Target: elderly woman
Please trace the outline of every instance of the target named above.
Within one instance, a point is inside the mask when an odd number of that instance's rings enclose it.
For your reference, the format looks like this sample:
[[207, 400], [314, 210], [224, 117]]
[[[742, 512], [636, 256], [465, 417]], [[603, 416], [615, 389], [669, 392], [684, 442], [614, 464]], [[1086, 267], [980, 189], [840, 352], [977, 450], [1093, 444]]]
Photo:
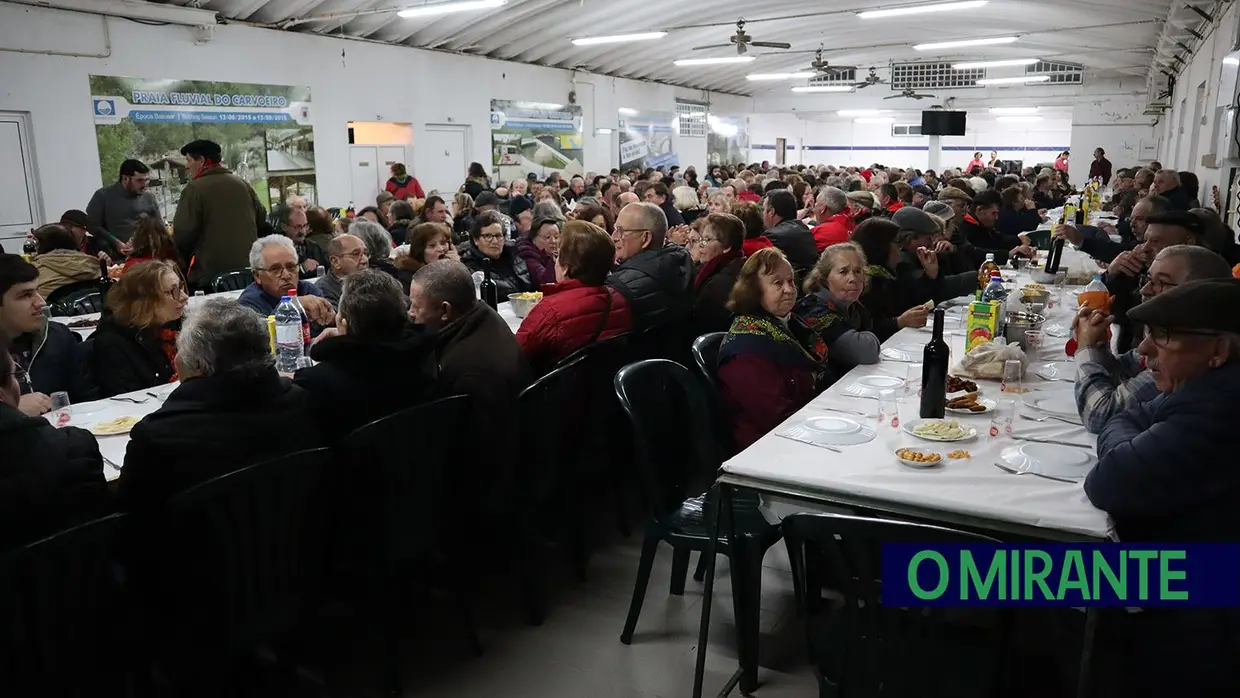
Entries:
[[855, 224], [859, 225], [862, 222], [874, 216], [878, 207], [877, 200], [871, 192], [862, 190], [850, 192], [846, 194], [850, 216]]
[[537, 290], [525, 262], [517, 253], [514, 247], [504, 242], [503, 215], [490, 209], [478, 215], [471, 233], [471, 244], [461, 252], [461, 261], [472, 272], [485, 272], [489, 270], [491, 279], [496, 283], [499, 299], [504, 302], [509, 294]]
[[175, 264], [163, 261], [148, 261], [136, 265], [127, 271], [107, 294], [107, 310], [92, 338], [93, 350], [90, 354], [93, 372], [99, 382], [100, 397], [109, 397], [123, 393], [145, 389], [178, 381], [175, 368], [176, 344], [182, 316], [188, 302], [185, 282]]
[[727, 306], [733, 288], [743, 266], [745, 257], [743, 251], [745, 226], [738, 218], [729, 214], [709, 214], [699, 220], [702, 224], [698, 239], [694, 247], [695, 261], [700, 261], [701, 265], [694, 282], [694, 316], [695, 336], [711, 332], [724, 332], [731, 325], [732, 313]]
[[[564, 203], [563, 198], [555, 187], [548, 186], [540, 190], [535, 199], [535, 204], [546, 202], [552, 202], [563, 215], [564, 207]], [[535, 216], [539, 215], [536, 211]]]
[[76, 241], [71, 233], [61, 225], [50, 224], [41, 227], [34, 233], [37, 246], [36, 256], [30, 261], [38, 271], [38, 293], [45, 298], [50, 294], [60, 288], [73, 283], [101, 279], [100, 264], [102, 258], [79, 251]]
[[759, 251], [746, 260], [732, 290], [729, 305], [735, 317], [719, 348], [717, 373], [721, 411], [738, 450], [746, 448], [814, 398], [826, 384], [824, 380], [826, 353], [825, 345], [808, 352], [812, 331], [791, 314], [797, 295], [794, 272], [783, 253], [773, 247]]
[[880, 356], [881, 342], [873, 330], [874, 324], [869, 312], [860, 301], [867, 284], [867, 262], [860, 246], [852, 241], [827, 247], [805, 281], [804, 288], [806, 295], [798, 301], [793, 313], [813, 330], [812, 346], [817, 346], [819, 341], [827, 346], [830, 365], [835, 372], [841, 375], [858, 365], [878, 363]]
[[701, 205], [696, 192], [691, 186], [678, 186], [671, 191], [674, 206], [680, 213], [685, 225], [691, 225], [697, 218], [707, 212]]
[[715, 191], [708, 196], [707, 203], [707, 213], [713, 213], [730, 214], [732, 207], [732, 200], [723, 191]]
[[403, 252], [399, 249], [394, 263], [400, 269], [413, 273], [425, 265], [441, 259], [461, 261], [456, 249], [452, 244], [451, 233], [445, 224], [437, 223], [421, 223], [411, 229], [407, 246]]
[[362, 240], [366, 246], [369, 268], [380, 270], [393, 276], [406, 292], [412, 279], [412, 272], [396, 266], [392, 259], [392, 239], [387, 230], [377, 223], [359, 217], [350, 225], [350, 234], [354, 235]]
[[609, 210], [600, 204], [589, 204], [579, 203], [578, 207], [570, 215], [571, 218], [592, 223], [602, 229], [610, 235], [614, 227], [614, 218]]
[[866, 271], [868, 284], [860, 299], [873, 318], [873, 328], [880, 341], [884, 341], [901, 329], [907, 327], [925, 327], [928, 309], [922, 304], [932, 298], [929, 284], [898, 279], [897, 272], [901, 257], [897, 239], [900, 232], [899, 226], [887, 220], [875, 218], [858, 225], [852, 240], [858, 244], [867, 263]]
[[166, 228], [160, 219], [151, 216], [141, 215], [136, 222], [133, 231], [133, 235], [130, 241], [131, 249], [129, 257], [124, 264], [124, 270], [143, 261], [155, 260], [168, 261], [181, 266], [180, 257]]
[[543, 300], [532, 308], [517, 332], [517, 339], [536, 374], [545, 373], [561, 359], [587, 345], [631, 331], [633, 325], [630, 307], [624, 296], [604, 284], [613, 262], [616, 247], [610, 236], [599, 227], [584, 221], [569, 221], [560, 235], [559, 253], [554, 266], [557, 281], [554, 285], [545, 287]]
[[526, 236], [517, 241], [515, 246], [516, 252], [526, 265], [531, 282], [537, 286], [556, 283], [556, 256], [558, 252], [560, 237], [560, 221], [555, 218], [540, 218], [535, 220]]

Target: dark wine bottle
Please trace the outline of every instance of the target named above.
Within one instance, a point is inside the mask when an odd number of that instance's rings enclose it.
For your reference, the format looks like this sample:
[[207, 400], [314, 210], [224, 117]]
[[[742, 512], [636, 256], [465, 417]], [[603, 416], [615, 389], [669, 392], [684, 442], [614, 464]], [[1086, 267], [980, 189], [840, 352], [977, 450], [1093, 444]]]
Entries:
[[492, 264], [490, 259], [483, 259], [483, 265], [484, 277], [480, 287], [481, 300], [494, 310], [497, 310], [498, 302], [498, 289], [496, 283], [492, 280], [491, 273]]
[[1079, 227], [1086, 223], [1085, 203], [1083, 201], [1078, 207], [1075, 213], [1075, 225]]
[[108, 272], [108, 265], [105, 260], [99, 259], [98, 263], [100, 271], [99, 288], [100, 298], [101, 302], [106, 300], [107, 295], [110, 289], [117, 281], [112, 279]]
[[944, 325], [944, 310], [938, 307], [934, 312], [933, 336], [930, 342], [926, 344], [923, 354], [923, 369], [920, 411], [920, 418], [943, 418], [945, 414], [946, 388], [950, 356], [950, 350], [943, 339]]
[[1048, 258], [1044, 268], [1045, 273], [1050, 274], [1054, 274], [1058, 271], [1066, 241], [1065, 237], [1061, 236], [1054, 238]]

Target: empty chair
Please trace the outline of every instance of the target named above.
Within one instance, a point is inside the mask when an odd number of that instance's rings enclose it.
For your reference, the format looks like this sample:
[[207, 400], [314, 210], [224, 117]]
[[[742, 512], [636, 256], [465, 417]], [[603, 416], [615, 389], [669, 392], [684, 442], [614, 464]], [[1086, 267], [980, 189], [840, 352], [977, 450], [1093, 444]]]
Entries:
[[692, 346], [692, 354], [697, 368], [714, 392], [718, 388], [716, 372], [719, 347], [727, 332], [714, 332], [701, 335], [694, 340]]
[[222, 274], [214, 278], [211, 283], [211, 292], [216, 293], [241, 290], [247, 287], [253, 280], [253, 274], [248, 270], [238, 270]]
[[[701, 382], [684, 367], [667, 359], [639, 361], [622, 369], [615, 378], [615, 391], [634, 429], [638, 465], [654, 513], [646, 527], [633, 598], [621, 640], [630, 644], [636, 627], [658, 545], [664, 541], [673, 547], [671, 594], [683, 594], [691, 551], [705, 552], [711, 541], [710, 518], [704, 512], [715, 504], [708, 497], [696, 496], [711, 482], [720, 463], [709, 401]], [[719, 553], [729, 555], [739, 646], [742, 691], [749, 692], [756, 688], [762, 560], [768, 548], [780, 539], [780, 527], [769, 523], [752, 501], [734, 501], [732, 524], [725, 522], [716, 546]], [[729, 546], [726, 530], [734, 524], [735, 547]]]
[[[799, 603], [803, 612], [810, 657], [823, 696], [939, 696], [955, 698], [1003, 695], [998, 689], [1008, 646], [1010, 614], [999, 610], [990, 627], [953, 626], [944, 620], [942, 609], [884, 607], [881, 602], [883, 574], [881, 544], [891, 542], [924, 543], [996, 543], [994, 539], [957, 530], [922, 524], [831, 514], [794, 514], [783, 521]], [[820, 593], [825, 586], [843, 595], [843, 600], [828, 608]], [[905, 576], [907, 569], [893, 570], [894, 575]]]
[[67, 284], [58, 288], [50, 293], [45, 300], [50, 305], [65, 304], [72, 307], [73, 302], [80, 298], [99, 291], [100, 281], [96, 278]]
[[73, 311], [71, 315], [81, 315], [93, 313], [102, 313], [104, 306], [104, 299], [98, 291], [86, 294], [74, 300], [72, 304]]

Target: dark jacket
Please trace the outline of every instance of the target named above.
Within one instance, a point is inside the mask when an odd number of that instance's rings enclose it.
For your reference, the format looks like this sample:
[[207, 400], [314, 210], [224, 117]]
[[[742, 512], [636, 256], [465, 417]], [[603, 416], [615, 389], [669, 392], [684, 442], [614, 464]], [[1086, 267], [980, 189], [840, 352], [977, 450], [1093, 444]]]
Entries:
[[[300, 244], [294, 243], [298, 256], [298, 264], [303, 266], [306, 260], [314, 260], [320, 268], [326, 269], [330, 268], [330, 262], [329, 257], [325, 250], [316, 243], [307, 238]], [[304, 265], [299, 277], [303, 279], [313, 278], [319, 275], [318, 269], [311, 271], [305, 271]]]
[[1091, 162], [1088, 179], [1101, 178], [1103, 186], [1108, 185], [1112, 177], [1112, 163], [1104, 157], [1103, 158], [1094, 160]]
[[1016, 235], [1006, 236], [995, 230], [983, 227], [971, 214], [965, 214], [959, 228], [963, 236], [972, 247], [974, 257], [982, 257], [976, 261], [979, 268], [983, 261], [986, 253], [994, 253], [995, 262], [1001, 266], [1007, 263], [1009, 252], [1022, 243]]
[[938, 275], [933, 279], [929, 279], [915, 254], [903, 251], [896, 271], [896, 275], [901, 292], [901, 301], [909, 304], [904, 310], [929, 300], [939, 302], [973, 294], [977, 290], [978, 272], [972, 270], [951, 274], [947, 273], [941, 262]]
[[398, 283], [404, 295], [408, 297], [410, 285], [414, 272], [408, 269], [398, 267], [390, 258], [378, 261], [371, 260], [369, 264], [370, 268], [382, 271], [393, 277]]
[[408, 241], [408, 236], [409, 230], [418, 222], [411, 220], [400, 220], [392, 223], [388, 229], [395, 245], [405, 245]]
[[205, 170], [182, 189], [174, 218], [174, 241], [182, 259], [191, 264], [188, 279], [191, 284], [204, 285], [220, 274], [248, 268], [248, 255], [252, 243], [268, 229], [266, 212], [250, 184], [222, 165]]
[[732, 324], [733, 313], [726, 306], [736, 280], [745, 261], [745, 257], [737, 250], [718, 257], [706, 263], [699, 271], [694, 283], [694, 332], [695, 336], [713, 332], [726, 332]]
[[310, 393], [313, 403], [313, 414], [328, 442], [337, 441], [355, 429], [379, 418], [433, 399], [438, 372], [435, 334], [424, 326], [409, 326], [399, 339], [390, 341], [362, 340], [346, 334], [325, 339], [313, 346], [310, 355], [318, 364], [297, 371], [293, 382]]
[[[259, 286], [257, 282], [253, 282], [244, 289], [238, 299], [238, 304], [253, 310], [264, 318], [273, 315], [281, 299], [270, 295]], [[310, 295], [322, 297], [322, 293], [315, 284], [307, 281], [299, 281], [297, 288], [297, 296], [306, 296]]]
[[1173, 210], [1184, 211], [1188, 211], [1192, 206], [1186, 191], [1180, 186], [1159, 195], [1167, 199], [1171, 204]]
[[152, 328], [140, 330], [122, 325], [111, 315], [102, 318], [94, 334], [87, 341], [93, 345], [91, 356], [93, 372], [98, 383], [100, 399], [166, 384], [170, 382], [175, 372], [173, 365], [164, 349], [161, 333], [166, 329], [175, 335], [179, 328], [179, 321], [166, 328]]
[[924, 279], [912, 280], [906, 276], [902, 282], [896, 273], [884, 267], [873, 265], [867, 268], [869, 280], [865, 291], [859, 300], [870, 312], [873, 323], [873, 331], [883, 343], [900, 330], [897, 318], [918, 303], [923, 303], [931, 298], [931, 292]]
[[1130, 236], [1119, 242], [1113, 241], [1104, 231], [1090, 226], [1081, 226], [1082, 232], [1088, 233], [1092, 230], [1097, 232], [1084, 235], [1079, 249], [1097, 260], [1109, 264], [1120, 253], [1135, 248], [1136, 240]]
[[548, 284], [556, 284], [555, 258], [549, 254], [540, 250], [530, 239], [522, 238], [515, 243], [515, 250], [527, 268], [530, 279], [536, 288]]
[[1053, 190], [1047, 193], [1035, 189], [1033, 196], [1035, 206], [1039, 209], [1053, 209], [1061, 207], [1065, 201], [1063, 197]]
[[[513, 245], [506, 243], [498, 259], [490, 260], [491, 278], [496, 283], [499, 301], [504, 302], [509, 294], [533, 291], [538, 288], [531, 278], [530, 273], [524, 261], [517, 253]], [[459, 251], [462, 263], [472, 272], [484, 271], [484, 260], [489, 259], [474, 245], [469, 245]]]
[[1024, 209], [1014, 209], [1009, 206], [1001, 206], [999, 212], [995, 229], [1000, 235], [1008, 238], [1016, 237], [1019, 245], [1019, 235], [1037, 230], [1042, 223], [1041, 218], [1036, 210]]
[[605, 285], [588, 286], [576, 279], [567, 279], [560, 283], [544, 287], [544, 298], [531, 309], [519, 328], [516, 337], [536, 375], [544, 374], [560, 360], [587, 345], [629, 332], [634, 325], [627, 299], [617, 291]]
[[106, 513], [110, 498], [102, 469], [103, 463], [95, 438], [87, 431], [69, 426], [57, 429], [44, 417], [28, 417], [12, 406], [0, 403], [0, 489], [0, 551], [33, 541], [79, 522]]
[[1104, 274], [1104, 281], [1113, 299], [1111, 309], [1118, 331], [1116, 337], [1116, 353], [1125, 353], [1140, 343], [1139, 337], [1143, 331], [1140, 326], [1128, 317], [1128, 311], [1137, 306], [1141, 301], [1140, 289], [1149, 270], [1145, 268], [1139, 278], [1126, 274]]
[[89, 399], [86, 393], [89, 389], [88, 372], [78, 362], [81, 351], [81, 336], [63, 324], [47, 320], [42, 330], [16, 338], [12, 344], [17, 354], [25, 355], [16, 362], [28, 371], [29, 381], [19, 381], [22, 393], [39, 392], [49, 395], [58, 391], [67, 391], [74, 402]]
[[665, 198], [664, 203], [660, 205], [667, 219], [667, 224], [669, 229], [673, 227], [685, 224], [685, 220], [679, 210], [676, 209], [671, 196], [670, 195]]
[[606, 284], [616, 289], [628, 300], [636, 330], [643, 330], [679, 321], [691, 312], [693, 305], [692, 287], [695, 274], [691, 258], [684, 248], [676, 245], [669, 245], [658, 249], [646, 249], [621, 263], [607, 278]]
[[175, 389], [157, 411], [146, 416], [132, 429], [117, 490], [118, 503], [124, 508], [139, 509], [156, 506], [170, 496], [202, 482], [280, 455], [324, 445], [321, 433], [315, 426], [310, 395], [268, 366], [260, 369], [234, 371], [186, 380]]
[[814, 235], [805, 223], [796, 219], [783, 221], [766, 231], [765, 236], [779, 249], [785, 254], [799, 281], [804, 278], [817, 262], [818, 256]]
[[701, 206], [697, 206], [680, 211], [683, 220], [685, 225], [691, 225], [700, 218], [707, 215], [707, 209]]

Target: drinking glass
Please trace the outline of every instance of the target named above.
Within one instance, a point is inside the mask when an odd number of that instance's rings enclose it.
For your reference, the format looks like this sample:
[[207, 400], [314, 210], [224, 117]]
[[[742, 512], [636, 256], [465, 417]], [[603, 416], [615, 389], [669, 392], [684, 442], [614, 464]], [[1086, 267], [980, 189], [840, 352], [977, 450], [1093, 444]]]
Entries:
[[908, 397], [914, 395], [920, 395], [921, 389], [923, 367], [923, 363], [909, 363], [905, 364], [906, 368], [905, 384], [903, 392], [903, 397]]
[[1030, 357], [1035, 357], [1040, 356], [1042, 351], [1045, 346], [1045, 335], [1043, 330], [1037, 329], [1025, 330], [1025, 343]]
[[71, 422], [70, 398], [68, 393], [64, 391], [57, 391], [50, 394], [51, 404], [51, 411], [54, 423], [57, 427], [65, 426]]
[[1001, 440], [1010, 440], [1012, 436], [1012, 428], [1016, 413], [1016, 403], [1014, 399], [1007, 398], [997, 400], [990, 424], [989, 431], [989, 437], [992, 441]]
[[1019, 394], [1024, 392], [1022, 384], [1023, 363], [1019, 360], [1008, 360], [1004, 362], [1002, 380], [1000, 388], [1002, 393]]
[[900, 424], [898, 400], [894, 390], [882, 390], [876, 398], [877, 406], [877, 437], [885, 443], [890, 443], [899, 433]]

